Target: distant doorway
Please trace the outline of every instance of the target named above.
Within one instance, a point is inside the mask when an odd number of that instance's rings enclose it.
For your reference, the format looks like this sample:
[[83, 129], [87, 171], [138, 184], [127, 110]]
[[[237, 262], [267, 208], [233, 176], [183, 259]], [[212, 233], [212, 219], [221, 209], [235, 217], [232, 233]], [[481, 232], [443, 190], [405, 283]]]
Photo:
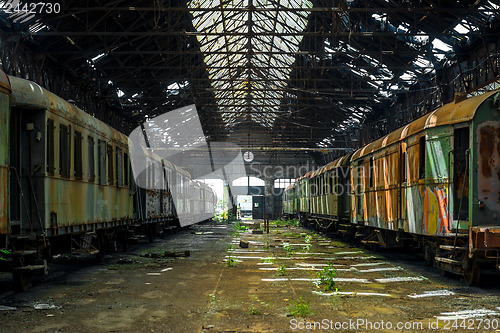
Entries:
[[252, 196], [250, 195], [238, 195], [237, 198], [237, 202], [239, 214], [241, 219], [244, 220], [250, 220], [253, 218], [252, 211]]
[[252, 196], [252, 218], [255, 219], [263, 219], [264, 217], [264, 196], [262, 195], [254, 195], [256, 196]]

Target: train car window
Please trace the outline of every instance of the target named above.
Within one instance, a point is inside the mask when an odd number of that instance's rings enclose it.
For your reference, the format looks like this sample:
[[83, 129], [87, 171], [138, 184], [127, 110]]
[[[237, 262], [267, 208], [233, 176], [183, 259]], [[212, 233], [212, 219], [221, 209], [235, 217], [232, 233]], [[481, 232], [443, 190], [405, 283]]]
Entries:
[[114, 183], [114, 179], [113, 156], [113, 148], [111, 145], [107, 145], [107, 156], [108, 176], [108, 183], [109, 185], [113, 185]]
[[124, 159], [123, 157], [124, 163], [124, 177], [123, 175], [124, 181], [124, 185], [127, 186], [129, 185], [130, 171], [130, 167], [128, 154], [126, 153], [124, 153]]
[[424, 179], [425, 177], [425, 165], [426, 153], [426, 149], [425, 136], [423, 136], [419, 138], [419, 179]]
[[46, 141], [47, 146], [46, 151], [47, 152], [46, 159], [47, 173], [52, 176], [54, 175], [54, 121], [51, 119], [47, 119], [47, 133], [46, 138], [47, 136], [47, 143]]
[[119, 186], [119, 187], [123, 186], [123, 158], [122, 149], [118, 147], [116, 149], [116, 166], [117, 186]]
[[356, 190], [357, 194], [358, 194], [356, 198], [357, 202], [357, 216], [358, 220], [363, 218], [362, 217], [363, 203], [362, 205], [364, 187], [362, 175], [363, 177], [364, 175], [365, 170], [361, 160], [359, 161], [356, 168], [357, 178]]
[[334, 169], [330, 175], [330, 191], [332, 194], [336, 192], [334, 192], [335, 187], [338, 182], [338, 169]]
[[99, 184], [101, 185], [105, 185], [106, 183], [106, 142], [102, 140], [98, 140], [98, 168]]
[[153, 185], [154, 171], [154, 162], [151, 161], [149, 165], [148, 172], [148, 178], [147, 187], [151, 189]]
[[75, 131], [74, 136], [74, 162], [73, 160], [74, 168], [74, 174], [75, 178], [80, 179], [82, 179], [83, 174], [82, 155], [82, 136], [81, 132], [77, 131]]
[[375, 170], [374, 161], [373, 157], [370, 157], [369, 162], [369, 186], [371, 189], [374, 185], [374, 172]]
[[182, 178], [179, 174], [177, 178], [179, 189], [179, 193], [182, 194], [183, 192], [183, 183]]
[[70, 162], [69, 135], [68, 126], [60, 125], [60, 129], [59, 152], [59, 165], [60, 167], [59, 172], [62, 177], [69, 178], [70, 172]]
[[88, 169], [89, 179], [88, 177], [89, 182], [94, 182], [95, 180], [95, 156], [94, 141], [93, 137], [89, 136], [88, 135], [87, 141], [87, 145], [88, 165]]

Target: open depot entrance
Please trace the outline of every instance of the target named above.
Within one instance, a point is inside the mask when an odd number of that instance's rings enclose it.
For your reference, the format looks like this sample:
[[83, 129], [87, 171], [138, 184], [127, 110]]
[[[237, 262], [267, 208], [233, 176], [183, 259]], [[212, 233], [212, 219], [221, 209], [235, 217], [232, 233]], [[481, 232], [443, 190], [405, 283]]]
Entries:
[[265, 199], [264, 201], [265, 189], [265, 181], [256, 177], [240, 177], [232, 182], [232, 187], [233, 195], [236, 199], [240, 216], [242, 220], [263, 219], [264, 217]]

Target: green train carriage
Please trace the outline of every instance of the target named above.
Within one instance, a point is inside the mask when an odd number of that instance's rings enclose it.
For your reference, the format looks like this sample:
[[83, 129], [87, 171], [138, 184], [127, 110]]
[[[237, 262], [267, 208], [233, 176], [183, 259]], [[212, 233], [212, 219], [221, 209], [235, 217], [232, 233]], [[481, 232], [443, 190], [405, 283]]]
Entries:
[[297, 189], [295, 183], [290, 185], [283, 191], [282, 198], [283, 204], [282, 206], [283, 212], [282, 212], [285, 218], [292, 218], [296, 216], [297, 206], [298, 197], [297, 196]]
[[348, 154], [320, 168], [311, 174], [309, 182], [310, 192], [310, 223], [314, 224], [316, 228], [326, 231], [333, 231], [344, 230], [342, 227], [350, 222], [350, 159], [353, 154]]

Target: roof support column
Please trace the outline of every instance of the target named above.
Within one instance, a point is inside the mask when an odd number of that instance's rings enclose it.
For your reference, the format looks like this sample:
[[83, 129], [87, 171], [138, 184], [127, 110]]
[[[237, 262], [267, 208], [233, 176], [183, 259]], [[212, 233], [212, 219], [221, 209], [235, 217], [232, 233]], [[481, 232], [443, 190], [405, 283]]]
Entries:
[[279, 213], [274, 211], [275, 196], [274, 191], [274, 181], [275, 179], [271, 177], [267, 177], [264, 179], [265, 183], [265, 207], [264, 218], [275, 219]]

